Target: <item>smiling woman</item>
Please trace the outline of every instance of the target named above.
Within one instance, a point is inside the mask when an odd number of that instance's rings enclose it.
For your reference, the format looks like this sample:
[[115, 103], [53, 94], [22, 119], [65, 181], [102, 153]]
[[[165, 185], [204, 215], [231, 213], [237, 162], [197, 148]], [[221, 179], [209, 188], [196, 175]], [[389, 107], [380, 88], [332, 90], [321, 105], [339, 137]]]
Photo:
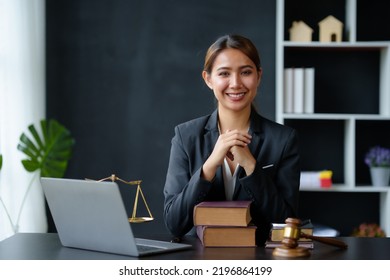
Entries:
[[297, 137], [295, 130], [278, 124], [259, 115], [252, 104], [261, 81], [262, 71], [259, 55], [256, 48], [250, 40], [238, 35], [226, 35], [218, 39], [207, 51], [202, 75], [207, 86], [212, 90], [217, 101], [217, 109], [211, 114], [176, 126], [171, 148], [170, 158], [164, 190], [165, 199], [164, 216], [167, 228], [176, 236], [195, 233], [193, 218], [194, 206], [203, 201], [243, 200], [251, 201], [251, 210], [252, 222], [257, 228], [257, 244], [262, 246], [268, 235], [271, 222], [282, 222], [289, 217], [296, 217], [297, 213], [300, 170]]

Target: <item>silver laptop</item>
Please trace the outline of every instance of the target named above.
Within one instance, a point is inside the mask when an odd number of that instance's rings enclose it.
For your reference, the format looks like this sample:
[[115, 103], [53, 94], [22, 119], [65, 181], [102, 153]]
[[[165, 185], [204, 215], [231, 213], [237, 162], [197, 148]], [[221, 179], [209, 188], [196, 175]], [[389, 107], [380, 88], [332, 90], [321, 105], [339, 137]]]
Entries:
[[50, 210], [59, 235], [62, 246], [96, 251], [126, 255], [137, 257], [154, 254], [187, 249], [193, 247], [189, 244], [175, 243], [147, 239], [135, 238], [132, 231], [118, 186], [115, 182], [101, 182], [84, 180], [49, 178], [41, 178], [42, 187]]

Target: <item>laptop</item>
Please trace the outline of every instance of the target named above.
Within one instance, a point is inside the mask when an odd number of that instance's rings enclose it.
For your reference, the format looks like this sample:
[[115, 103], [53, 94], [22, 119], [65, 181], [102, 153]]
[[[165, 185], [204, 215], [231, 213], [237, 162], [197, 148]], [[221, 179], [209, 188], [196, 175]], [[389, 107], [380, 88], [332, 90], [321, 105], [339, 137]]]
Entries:
[[156, 240], [137, 238], [134, 237], [124, 204], [117, 183], [113, 182], [102, 182], [74, 179], [68, 179], [50, 178], [42, 177], [41, 182], [44, 193], [56, 227], [62, 246], [125, 255], [136, 257], [188, 249], [192, 247], [190, 244], [174, 243]]

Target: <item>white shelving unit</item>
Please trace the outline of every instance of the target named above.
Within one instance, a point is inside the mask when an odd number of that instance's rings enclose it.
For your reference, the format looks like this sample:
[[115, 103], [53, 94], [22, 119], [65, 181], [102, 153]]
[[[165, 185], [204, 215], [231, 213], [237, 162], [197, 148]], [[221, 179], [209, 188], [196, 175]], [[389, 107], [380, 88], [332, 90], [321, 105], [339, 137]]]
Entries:
[[[330, 188], [301, 188], [301, 191], [354, 192], [378, 193], [380, 197], [380, 225], [390, 237], [390, 187], [374, 187], [357, 182], [356, 160], [362, 160], [356, 158], [357, 144], [357, 132], [360, 122], [371, 121], [372, 123], [385, 121], [385, 125], [390, 129], [390, 42], [384, 41], [370, 41], [360, 42], [356, 40], [357, 36], [357, 0], [345, 0], [345, 16], [344, 27], [347, 35], [345, 41], [338, 43], [323, 43], [314, 41], [309, 43], [290, 42], [286, 39], [285, 22], [285, 2], [289, 0], [277, 0], [276, 45], [276, 121], [284, 124], [290, 121], [296, 123], [308, 121], [322, 121], [342, 123], [344, 131], [343, 139], [339, 140], [343, 143], [344, 156], [343, 154], [343, 182], [338, 182]], [[379, 93], [375, 93], [378, 99], [378, 111], [373, 113], [361, 113], [325, 112], [309, 114], [304, 114], [284, 113], [284, 95], [283, 91], [284, 87], [284, 69], [292, 66], [286, 64], [286, 51], [297, 50], [302, 54], [306, 51], [314, 53], [313, 51], [321, 55], [322, 51], [340, 51], [350, 53], [362, 51], [368, 51], [378, 54], [379, 59], [377, 72], [379, 73], [377, 89], [379, 89]], [[296, 3], [298, 11], [299, 3]], [[298, 18], [297, 20], [306, 20]], [[360, 81], [353, 81], [357, 83]]]

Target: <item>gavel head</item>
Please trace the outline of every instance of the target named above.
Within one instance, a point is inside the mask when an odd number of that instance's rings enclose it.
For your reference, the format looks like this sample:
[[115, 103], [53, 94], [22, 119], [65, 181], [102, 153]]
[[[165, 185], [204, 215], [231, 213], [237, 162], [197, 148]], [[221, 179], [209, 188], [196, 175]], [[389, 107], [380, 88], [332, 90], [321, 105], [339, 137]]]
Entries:
[[298, 240], [300, 237], [300, 228], [301, 220], [296, 218], [288, 218], [285, 220], [286, 226], [284, 227], [282, 244], [289, 248], [296, 248], [298, 245]]
[[300, 230], [301, 220], [294, 218], [287, 218], [285, 221], [286, 225], [284, 228], [283, 235], [282, 246], [275, 248], [273, 252], [273, 256], [280, 258], [296, 258], [307, 257], [311, 254], [307, 247], [305, 248], [298, 246], [298, 240], [301, 234]]

